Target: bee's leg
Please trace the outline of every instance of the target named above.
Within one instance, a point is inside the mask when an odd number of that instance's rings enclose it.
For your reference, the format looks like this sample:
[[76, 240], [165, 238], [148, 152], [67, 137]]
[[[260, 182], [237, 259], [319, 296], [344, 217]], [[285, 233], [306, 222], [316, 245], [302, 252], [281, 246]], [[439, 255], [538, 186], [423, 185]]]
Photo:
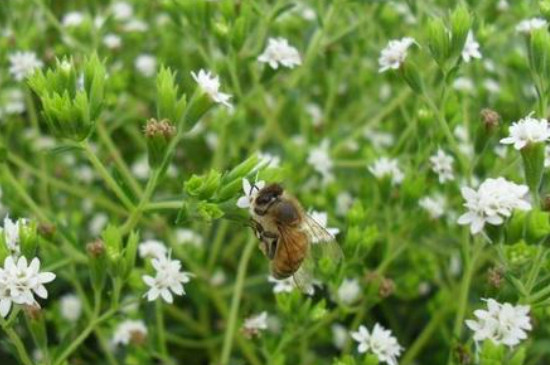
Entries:
[[264, 231], [262, 235], [263, 235], [264, 238], [267, 245], [267, 254], [268, 258], [272, 260], [275, 256], [276, 251], [279, 237], [275, 234], [270, 232]]

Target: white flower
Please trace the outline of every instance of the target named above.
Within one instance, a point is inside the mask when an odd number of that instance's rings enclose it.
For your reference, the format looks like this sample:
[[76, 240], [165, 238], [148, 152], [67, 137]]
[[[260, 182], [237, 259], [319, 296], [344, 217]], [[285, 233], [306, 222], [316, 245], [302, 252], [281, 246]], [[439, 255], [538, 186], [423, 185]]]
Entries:
[[351, 305], [358, 300], [361, 294], [361, 287], [357, 279], [344, 279], [344, 280], [339, 287], [337, 291], [337, 295], [339, 300], [343, 303], [347, 305]]
[[135, 67], [143, 76], [147, 77], [151, 77], [155, 75], [157, 62], [156, 61], [156, 57], [152, 55], [148, 54], [141, 54], [136, 58], [134, 63]]
[[250, 337], [254, 336], [259, 335], [260, 331], [266, 330], [269, 327], [267, 322], [268, 316], [266, 311], [264, 311], [259, 314], [245, 319], [242, 329], [246, 336]]
[[217, 269], [210, 277], [209, 279], [209, 283], [213, 286], [217, 287], [223, 285], [226, 281], [227, 278], [226, 275], [222, 269]]
[[131, 169], [133, 175], [142, 180], [147, 179], [150, 173], [150, 170], [147, 157], [148, 156], [144, 155], [140, 157], [132, 164]]
[[331, 326], [332, 336], [332, 340], [333, 344], [337, 349], [342, 350], [348, 340], [349, 336], [348, 329], [347, 331], [346, 327], [340, 324], [336, 323]]
[[492, 94], [496, 94], [500, 92], [500, 85], [496, 80], [489, 78], [488, 78], [483, 81], [483, 86], [488, 92]]
[[398, 161], [395, 159], [390, 159], [386, 157], [381, 157], [368, 167], [369, 171], [378, 179], [382, 179], [386, 177], [391, 178], [392, 184], [399, 184], [403, 181], [404, 177], [403, 173], [400, 169], [398, 165]]
[[260, 164], [265, 164], [265, 167], [270, 168], [276, 168], [280, 166], [280, 158], [279, 156], [268, 153], [266, 153], [258, 152], [258, 156], [260, 160]]
[[222, 104], [231, 109], [232, 105], [229, 103], [229, 99], [233, 96], [219, 91], [220, 85], [219, 77], [211, 75], [211, 73], [204, 70], [200, 69], [198, 73], [192, 72], [191, 73], [192, 76], [202, 90], [204, 92], [210, 96], [214, 102]]
[[107, 48], [112, 49], [120, 48], [122, 44], [121, 38], [115, 34], [111, 33], [108, 34], [103, 37], [103, 43]]
[[351, 194], [345, 191], [343, 191], [338, 194], [336, 198], [336, 214], [340, 216], [345, 216], [354, 203], [354, 199]]
[[113, 336], [112, 342], [116, 345], [127, 345], [131, 342], [142, 342], [142, 339], [146, 337], [148, 332], [144, 322], [141, 320], [126, 320], [117, 326]]
[[377, 131], [370, 128], [366, 128], [363, 133], [364, 138], [368, 140], [372, 144], [375, 149], [378, 149], [387, 147], [391, 147], [394, 143], [394, 136], [390, 133], [385, 132], [381, 131]]
[[473, 34], [472, 31], [469, 31], [462, 52], [462, 58], [464, 62], [468, 63], [474, 58], [480, 59], [483, 57], [482, 56], [479, 50], [480, 45], [479, 44], [475, 39]]
[[141, 243], [140, 243], [138, 247], [139, 255], [142, 258], [162, 258], [166, 256], [168, 252], [167, 248], [163, 242], [156, 240], [147, 240]]
[[316, 104], [314, 103], [307, 103], [305, 107], [306, 112], [310, 115], [311, 119], [311, 122], [314, 127], [319, 127], [322, 125], [323, 121], [323, 112], [321, 108]]
[[0, 269], [0, 314], [4, 317], [7, 315], [13, 303], [17, 304], [38, 305], [34, 297], [34, 294], [43, 299], [47, 298], [48, 294], [44, 284], [51, 282], [55, 279], [55, 274], [48, 272], [40, 272], [40, 260], [34, 257], [29, 266], [27, 260], [23, 255], [16, 260], [12, 256], [8, 256], [4, 262], [4, 267]]
[[371, 352], [377, 356], [380, 362], [384, 362], [390, 365], [397, 365], [397, 358], [404, 349], [398, 343], [396, 338], [392, 336], [391, 331], [386, 329], [377, 323], [376, 323], [371, 334], [365, 326], [361, 325], [357, 332], [351, 332], [351, 337], [359, 343], [358, 352], [361, 353]]
[[427, 196], [419, 200], [419, 204], [422, 208], [426, 210], [432, 219], [437, 219], [444, 215], [445, 209], [445, 200], [443, 196], [439, 195], [436, 195], [432, 197]]
[[149, 29], [148, 24], [141, 20], [136, 18], [133, 18], [125, 23], [122, 29], [126, 32], [145, 32]]
[[108, 216], [104, 213], [98, 213], [93, 216], [88, 225], [90, 233], [94, 236], [98, 236], [107, 224], [109, 220]]
[[127, 2], [121, 1], [112, 4], [111, 9], [113, 16], [116, 20], [126, 20], [132, 17], [133, 15], [133, 9], [132, 5]]
[[150, 287], [146, 294], [148, 301], [155, 301], [160, 295], [167, 303], [173, 303], [173, 293], [177, 295], [184, 295], [185, 293], [184, 287], [182, 284], [188, 283], [192, 274], [180, 271], [181, 267], [181, 262], [178, 260], [173, 260], [168, 257], [158, 257], [152, 260], [152, 264], [156, 272], [155, 277], [147, 275], [143, 275], [142, 278], [146, 285]]
[[80, 318], [82, 311], [82, 303], [80, 299], [77, 295], [73, 294], [67, 294], [60, 298], [60, 308], [61, 316], [67, 320], [71, 322], [76, 322]]
[[188, 229], [180, 228], [175, 231], [176, 240], [178, 244], [187, 245], [187, 244], [198, 248], [202, 247], [203, 243], [203, 239], [201, 235], [197, 234], [195, 231]]
[[405, 38], [394, 40], [390, 40], [388, 46], [382, 50], [380, 56], [378, 60], [380, 66], [379, 71], [381, 73], [386, 71], [390, 69], [398, 69], [405, 60], [407, 55], [407, 49], [416, 41], [412, 38], [408, 37], [403, 37]]
[[328, 184], [334, 180], [334, 177], [332, 173], [333, 166], [333, 162], [329, 154], [329, 141], [325, 139], [321, 143], [318, 147], [315, 147], [310, 150], [308, 155], [307, 162], [309, 164], [323, 177], [324, 184]]
[[297, 49], [289, 45], [287, 40], [283, 38], [269, 38], [267, 47], [262, 54], [258, 57], [258, 61], [264, 63], [268, 63], [271, 68], [277, 69], [280, 65], [289, 68], [293, 68], [298, 65], [301, 65], [301, 58]]
[[520, 33], [526, 34], [530, 34], [534, 30], [547, 27], [548, 24], [546, 20], [541, 18], [530, 18], [532, 19], [527, 19], [520, 22], [516, 27], [516, 31]]
[[525, 185], [520, 185], [510, 182], [500, 176], [498, 179], [487, 179], [480, 185], [477, 191], [468, 187], [461, 188], [462, 195], [466, 201], [464, 205], [469, 211], [459, 217], [458, 224], [465, 225], [469, 224], [472, 235], [481, 232], [486, 222], [493, 225], [501, 225], [504, 221], [504, 219], [510, 217], [514, 209], [526, 211], [531, 210], [531, 204], [525, 198], [529, 188]]
[[20, 253], [20, 247], [19, 238], [20, 230], [27, 225], [27, 219], [18, 219], [17, 221], [13, 221], [6, 215], [4, 219], [3, 225], [0, 229], [0, 234], [3, 234], [6, 247], [10, 251], [10, 255], [17, 257]]
[[18, 89], [7, 88], [3, 93], [1, 97], [0, 112], [0, 118], [4, 115], [22, 114], [26, 109], [24, 97], [24, 93]]
[[509, 136], [500, 140], [501, 143], [506, 144], [513, 144], [515, 149], [519, 150], [532, 143], [544, 142], [550, 138], [550, 130], [546, 119], [537, 119], [532, 117], [532, 112], [529, 115], [517, 122], [514, 122], [509, 128]]
[[73, 12], [69, 12], [64, 15], [62, 21], [62, 25], [66, 27], [76, 27], [80, 25], [81, 25], [84, 20], [84, 16], [81, 12], [75, 11], [71, 11]]
[[268, 279], [269, 282], [274, 284], [273, 288], [273, 292], [276, 294], [283, 293], [288, 293], [292, 292], [295, 287], [295, 283], [293, 278], [289, 277], [285, 279], [279, 280], [273, 277], [274, 276], [269, 276]]
[[487, 310], [477, 310], [473, 313], [478, 320], [466, 320], [466, 324], [474, 333], [474, 340], [477, 342], [483, 341], [487, 339], [491, 340], [494, 344], [503, 344], [510, 347], [515, 346], [528, 337], [526, 332], [532, 329], [529, 315], [530, 307], [526, 305], [520, 305], [514, 306], [508, 303], [499, 303], [493, 299], [487, 299]]
[[240, 197], [236, 203], [239, 208], [245, 209], [250, 208], [252, 202], [255, 196], [258, 192], [260, 190], [265, 186], [265, 181], [258, 181], [252, 186], [246, 178], [242, 178], [242, 183], [243, 191], [245, 195]]
[[11, 53], [8, 57], [10, 63], [9, 72], [13, 77], [17, 81], [21, 81], [32, 74], [35, 70], [43, 67], [43, 62], [39, 60], [34, 52], [30, 52], [16, 51], [18, 52]]
[[[326, 212], [322, 212], [313, 210], [309, 212], [310, 217], [322, 227], [326, 229], [326, 231], [332, 235], [332, 236], [336, 236], [339, 232], [340, 230], [337, 228], [331, 228], [327, 227], [328, 221], [328, 215]], [[312, 243], [316, 243], [315, 239]]]
[[497, 4], [497, 10], [501, 11], [502, 12], [507, 11], [509, 8], [509, 2], [508, 4], [507, 0], [499, 0]]
[[442, 149], [438, 149], [437, 153], [430, 157], [430, 162], [432, 166], [432, 170], [438, 175], [439, 181], [441, 183], [445, 183], [446, 181], [450, 181], [454, 180], [453, 167], [453, 160], [452, 156], [446, 154]]

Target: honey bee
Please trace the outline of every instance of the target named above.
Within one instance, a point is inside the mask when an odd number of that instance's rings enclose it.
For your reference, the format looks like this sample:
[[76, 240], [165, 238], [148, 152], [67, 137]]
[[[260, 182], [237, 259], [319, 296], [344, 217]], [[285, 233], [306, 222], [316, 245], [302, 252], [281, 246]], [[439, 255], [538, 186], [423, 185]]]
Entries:
[[255, 194], [250, 193], [251, 199], [250, 210], [252, 227], [260, 242], [260, 248], [264, 254], [270, 261], [270, 270], [273, 277], [277, 279], [283, 279], [293, 276], [295, 282], [302, 290], [307, 291], [312, 281], [311, 267], [314, 263], [312, 255], [312, 244], [316, 244], [323, 248], [323, 254], [328, 255], [331, 260], [338, 262], [343, 256], [341, 249], [331, 234], [305, 212], [298, 200], [288, 193], [278, 184], [272, 184], [260, 189], [254, 186], [250, 189], [257, 189]]

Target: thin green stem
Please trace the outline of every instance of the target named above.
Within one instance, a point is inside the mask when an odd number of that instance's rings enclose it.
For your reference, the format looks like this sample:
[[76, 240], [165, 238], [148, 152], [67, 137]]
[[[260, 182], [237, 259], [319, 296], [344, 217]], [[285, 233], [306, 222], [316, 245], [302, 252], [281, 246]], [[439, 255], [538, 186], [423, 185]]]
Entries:
[[137, 196], [141, 197], [143, 193], [142, 189], [138, 182], [131, 172], [128, 166], [122, 157], [119, 150], [115, 145], [112, 140], [108, 132], [103, 124], [98, 122], [96, 126], [96, 130], [100, 139], [107, 148], [108, 151], [118, 169], [125, 181]]
[[21, 362], [26, 365], [33, 365], [33, 362], [28, 354], [22, 341], [14, 329], [9, 326], [4, 318], [0, 317], [0, 324], [15, 348]]
[[229, 363], [234, 337], [235, 336], [238, 313], [248, 265], [250, 259], [253, 251], [256, 246], [255, 240], [252, 235], [249, 239], [241, 257], [238, 268], [237, 276], [229, 315], [227, 328], [225, 334], [221, 355], [220, 365], [226, 365]]
[[167, 358], [168, 354], [166, 342], [166, 336], [164, 323], [163, 302], [160, 298], [156, 300], [155, 305], [156, 323], [157, 331], [158, 351], [162, 354], [164, 358]]
[[149, 201], [151, 197], [158, 182], [160, 175], [161, 169], [154, 169], [148, 182], [142, 197], [137, 207], [134, 208], [130, 216], [124, 224], [121, 230], [122, 233], [127, 233], [131, 231], [139, 220], [141, 218], [144, 208]]

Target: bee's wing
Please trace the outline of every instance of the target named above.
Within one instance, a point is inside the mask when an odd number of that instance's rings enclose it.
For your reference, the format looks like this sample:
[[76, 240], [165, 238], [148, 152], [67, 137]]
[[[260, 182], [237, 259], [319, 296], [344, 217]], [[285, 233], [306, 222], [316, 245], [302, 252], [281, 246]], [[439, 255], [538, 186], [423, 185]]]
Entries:
[[294, 282], [299, 289], [304, 293], [312, 296], [314, 292], [313, 281], [314, 283], [313, 268], [309, 266], [312, 264], [310, 257], [307, 257], [304, 261], [300, 267], [293, 275]]
[[336, 263], [338, 263], [343, 257], [343, 253], [339, 245], [336, 241], [335, 237], [309, 215], [305, 214], [302, 226], [303, 231], [308, 235], [309, 241], [311, 243], [310, 254], [314, 256], [314, 259], [320, 259], [320, 257], [327, 257]]

